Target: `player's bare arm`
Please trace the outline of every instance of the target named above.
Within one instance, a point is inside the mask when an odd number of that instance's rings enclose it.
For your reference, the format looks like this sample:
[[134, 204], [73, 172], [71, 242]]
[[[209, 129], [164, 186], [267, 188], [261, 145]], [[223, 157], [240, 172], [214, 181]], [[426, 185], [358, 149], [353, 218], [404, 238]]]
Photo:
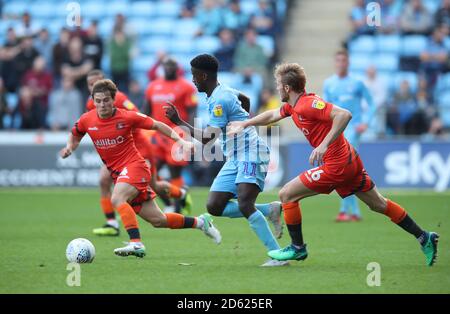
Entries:
[[325, 137], [320, 145], [315, 148], [312, 152], [309, 158], [310, 164], [314, 166], [317, 161], [318, 166], [319, 165], [323, 164], [323, 158], [330, 144], [334, 142], [338, 137], [345, 129], [352, 117], [351, 113], [347, 110], [334, 105], [330, 115], [332, 121], [332, 126], [329, 132]]
[[280, 113], [280, 109], [272, 109], [274, 110], [269, 110], [262, 113], [248, 120], [242, 121], [233, 121], [228, 124], [227, 131], [228, 134], [231, 135], [239, 133], [247, 127], [252, 126], [259, 126], [268, 125], [275, 122], [282, 120], [283, 118]]
[[78, 148], [79, 144], [80, 143], [82, 138], [80, 137], [76, 137], [71, 134], [69, 134], [69, 138], [65, 148], [64, 146], [64, 148], [60, 150], [59, 155], [64, 159], [70, 156], [74, 150], [75, 151]]
[[166, 117], [171, 121], [178, 126], [184, 127], [188, 129], [190, 133], [190, 135], [196, 139], [203, 144], [206, 144], [216, 140], [221, 132], [220, 128], [216, 128], [209, 126], [204, 129], [195, 128], [190, 124], [182, 119], [181, 118], [177, 109], [171, 102], [167, 102], [167, 106], [162, 107], [166, 110]]
[[194, 144], [191, 142], [189, 142], [180, 137], [178, 133], [174, 131], [174, 130], [164, 123], [159, 121], [154, 120], [153, 126], [152, 129], [157, 131], [174, 140], [177, 142], [181, 145], [182, 145], [185, 150], [190, 151], [194, 148]]

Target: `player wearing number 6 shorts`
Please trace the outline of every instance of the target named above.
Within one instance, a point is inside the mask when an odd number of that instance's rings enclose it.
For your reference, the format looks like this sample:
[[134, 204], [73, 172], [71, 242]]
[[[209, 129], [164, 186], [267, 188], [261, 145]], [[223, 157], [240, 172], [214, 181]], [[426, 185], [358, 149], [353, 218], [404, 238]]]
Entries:
[[343, 198], [354, 194], [374, 211], [388, 216], [392, 221], [417, 238], [426, 257], [426, 263], [430, 266], [434, 264], [437, 253], [437, 233], [422, 230], [400, 205], [382, 196], [366, 171], [360, 158], [355, 150], [342, 134], [353, 115], [349, 111], [324, 101], [319, 96], [305, 92], [306, 76], [303, 68], [295, 63], [286, 63], [278, 66], [275, 70], [277, 89], [284, 104], [281, 108], [267, 111], [249, 120], [231, 122], [228, 129], [230, 134], [239, 133], [248, 126], [267, 125], [288, 117], [292, 118], [296, 126], [300, 129], [314, 149], [309, 158], [310, 164], [319, 166], [306, 171], [286, 184], [279, 193], [283, 208], [285, 221], [292, 240], [290, 245], [282, 249], [269, 251], [268, 255], [277, 260], [304, 260], [307, 256], [306, 245], [303, 241], [302, 226], [302, 217], [299, 204], [300, 199], [319, 194], [328, 194], [335, 190]]

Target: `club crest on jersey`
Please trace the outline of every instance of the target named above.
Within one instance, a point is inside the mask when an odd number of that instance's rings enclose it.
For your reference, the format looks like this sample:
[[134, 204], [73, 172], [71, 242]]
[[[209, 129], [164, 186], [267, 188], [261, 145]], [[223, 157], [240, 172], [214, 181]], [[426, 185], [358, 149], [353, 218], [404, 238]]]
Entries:
[[216, 105], [213, 109], [213, 112], [214, 116], [219, 117], [220, 117], [224, 114], [223, 113], [222, 105], [218, 104], [220, 105]]
[[116, 125], [116, 129], [119, 130], [125, 128], [125, 123], [123, 122], [118, 122]]
[[127, 100], [123, 103], [123, 105], [124, 107], [129, 110], [133, 110], [135, 107], [135, 106], [131, 101]]
[[313, 108], [321, 110], [325, 108], [325, 103], [323, 102], [324, 101], [314, 100], [312, 104], [312, 106]]

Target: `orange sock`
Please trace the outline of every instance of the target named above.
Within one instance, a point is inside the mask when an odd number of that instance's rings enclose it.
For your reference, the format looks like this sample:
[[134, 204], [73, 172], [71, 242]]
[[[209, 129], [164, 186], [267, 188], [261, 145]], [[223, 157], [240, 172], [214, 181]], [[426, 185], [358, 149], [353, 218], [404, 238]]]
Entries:
[[141, 241], [138, 227], [138, 223], [136, 215], [132, 207], [128, 203], [124, 203], [120, 205], [119, 205], [117, 209], [117, 211], [119, 214], [126, 230], [130, 237], [130, 241], [133, 242], [139, 242]]
[[407, 213], [400, 205], [388, 199], [387, 200], [387, 206], [385, 211], [384, 214], [390, 218], [392, 222], [396, 223], [397, 224], [403, 220], [406, 217]]
[[174, 198], [178, 199], [181, 198], [182, 193], [180, 187], [177, 186], [173, 184], [170, 184], [168, 196]]
[[178, 187], [182, 187], [184, 185], [184, 181], [182, 177], [180, 176], [181, 177], [174, 178], [170, 180], [170, 182], [171, 184], [176, 186]]
[[108, 219], [115, 219], [115, 215], [114, 210], [110, 197], [101, 197], [100, 202], [101, 207], [103, 211], [103, 212], [107, 218]]
[[284, 218], [287, 225], [296, 225], [301, 223], [302, 221], [301, 211], [298, 202], [293, 202], [291, 203], [283, 203], [282, 206], [284, 214]]
[[176, 213], [166, 213], [167, 223], [167, 227], [171, 229], [180, 229], [184, 228], [185, 218], [183, 215]]

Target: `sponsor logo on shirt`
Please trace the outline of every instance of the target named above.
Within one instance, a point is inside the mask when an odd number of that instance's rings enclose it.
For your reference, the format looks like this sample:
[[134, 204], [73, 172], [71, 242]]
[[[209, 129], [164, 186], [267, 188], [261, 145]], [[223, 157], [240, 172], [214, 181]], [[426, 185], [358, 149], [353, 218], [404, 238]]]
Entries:
[[124, 122], [118, 122], [116, 125], [116, 129], [119, 130], [125, 128], [125, 126], [126, 126]]
[[108, 138], [102, 139], [98, 139], [94, 141], [94, 145], [97, 147], [102, 148], [106, 147], [113, 146], [123, 143], [125, 140], [126, 139], [122, 136], [118, 136], [117, 138], [113, 139]]
[[89, 127], [88, 130], [91, 131], [97, 131], [98, 129], [98, 128], [94, 126], [95, 127]]
[[223, 114], [223, 110], [221, 105], [219, 105], [221, 104], [217, 105], [213, 108], [213, 112], [214, 116], [219, 117], [221, 117]]
[[312, 106], [313, 108], [321, 110], [325, 108], [325, 103], [323, 102], [324, 101], [314, 100], [312, 104]]

